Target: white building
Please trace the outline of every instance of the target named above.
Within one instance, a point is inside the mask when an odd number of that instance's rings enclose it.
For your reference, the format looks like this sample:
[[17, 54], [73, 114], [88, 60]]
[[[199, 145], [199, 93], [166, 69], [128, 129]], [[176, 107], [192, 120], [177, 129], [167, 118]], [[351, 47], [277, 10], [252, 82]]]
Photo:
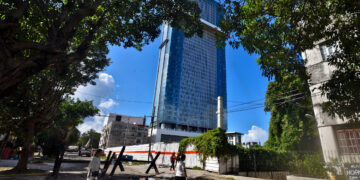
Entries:
[[103, 148], [113, 147], [127, 145], [132, 145], [149, 143], [150, 138], [148, 136], [148, 131], [149, 127], [145, 125], [146, 119], [145, 117], [138, 117], [128, 116], [110, 113], [105, 119], [104, 123], [104, 127], [103, 127], [99, 144], [100, 147]]
[[226, 135], [227, 135], [229, 144], [234, 145], [240, 145], [240, 147], [242, 143], [241, 139], [241, 135], [243, 135], [242, 133], [236, 132], [227, 132]]
[[[189, 137], [193, 137], [198, 136], [202, 134], [202, 132], [191, 132], [184, 130], [183, 131], [164, 127], [165, 128], [154, 128], [152, 134], [153, 132], [153, 141], [151, 142], [163, 142], [165, 143], [178, 142], [185, 138]], [[150, 137], [151, 132], [151, 128], [148, 133]]]
[[319, 133], [324, 158], [326, 162], [331, 162], [335, 158], [344, 162], [360, 162], [360, 128], [355, 128], [348, 125], [347, 122], [337, 117], [332, 117], [322, 110], [322, 103], [327, 101], [327, 97], [323, 96], [318, 88], [325, 82], [330, 79], [335, 67], [329, 65], [326, 60], [330, 54], [334, 52], [336, 48], [325, 46], [322, 41], [312, 49], [307, 50], [301, 54], [306, 63], [306, 67], [307, 71], [310, 76], [309, 84], [311, 93], [314, 111]]

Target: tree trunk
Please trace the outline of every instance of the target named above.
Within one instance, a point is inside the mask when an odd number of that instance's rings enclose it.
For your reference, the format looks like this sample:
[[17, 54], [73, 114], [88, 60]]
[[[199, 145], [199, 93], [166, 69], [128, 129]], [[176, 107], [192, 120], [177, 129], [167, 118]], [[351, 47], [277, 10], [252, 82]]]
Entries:
[[207, 158], [204, 154], [203, 156], [202, 160], [203, 158], [202, 167], [203, 165], [202, 169], [205, 170], [206, 166], [206, 160]]
[[22, 172], [26, 170], [27, 168], [28, 159], [30, 151], [31, 145], [34, 135], [35, 118], [31, 118], [27, 120], [27, 128], [25, 140], [24, 142], [22, 151], [20, 153], [19, 159], [17, 165], [12, 169], [18, 172]]
[[56, 159], [54, 164], [53, 171], [52, 175], [53, 179], [57, 179], [58, 174], [60, 170], [61, 165], [64, 155], [64, 150], [62, 150], [64, 149], [60, 150], [57, 152]]
[[0, 152], [0, 159], [1, 159], [6, 146], [8, 140], [10, 135], [10, 131], [8, 132], [7, 132], [5, 136], [1, 145]]

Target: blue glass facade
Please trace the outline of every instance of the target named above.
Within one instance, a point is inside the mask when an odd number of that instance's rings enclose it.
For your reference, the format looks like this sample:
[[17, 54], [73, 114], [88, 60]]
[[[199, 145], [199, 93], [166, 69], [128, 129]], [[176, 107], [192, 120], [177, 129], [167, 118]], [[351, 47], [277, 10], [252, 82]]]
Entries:
[[[203, 37], [194, 36], [190, 38], [185, 38], [183, 31], [171, 28], [167, 23], [163, 23], [162, 38], [162, 43], [160, 46], [160, 51], [154, 100], [153, 114], [158, 127], [181, 130], [203, 132], [209, 129], [213, 129], [217, 127], [217, 121], [216, 117], [217, 103], [216, 98], [221, 95], [224, 100], [224, 111], [227, 107], [226, 98], [226, 73], [225, 50], [216, 46], [215, 33], [216, 29], [210, 27], [206, 24], [218, 25], [221, 15], [218, 9], [218, 4], [212, 0], [198, 0], [199, 5], [202, 10], [201, 16], [202, 20], [206, 21], [204, 30]], [[227, 118], [225, 117], [224, 127], [227, 128]]]

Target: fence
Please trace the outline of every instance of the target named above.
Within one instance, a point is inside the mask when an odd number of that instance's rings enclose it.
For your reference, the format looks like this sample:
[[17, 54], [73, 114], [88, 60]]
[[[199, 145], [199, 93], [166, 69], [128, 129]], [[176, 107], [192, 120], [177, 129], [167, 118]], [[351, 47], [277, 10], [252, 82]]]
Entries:
[[[339, 154], [336, 152], [328, 152], [324, 155], [332, 154], [331, 158], [326, 158], [327, 160], [331, 159], [331, 161], [325, 162], [323, 154], [311, 152], [284, 152], [266, 149], [261, 147], [250, 149], [239, 149], [239, 165], [240, 175], [245, 176], [263, 178], [268, 178], [282, 180], [286, 179], [286, 176], [290, 174], [303, 177], [322, 178], [328, 178], [328, 172], [341, 179], [347, 179], [343, 176], [348, 176], [353, 172], [360, 172], [360, 164], [360, 160], [359, 162], [360, 155], [348, 154]], [[355, 170], [348, 170], [355, 167]], [[360, 179], [360, 173], [359, 174], [357, 179]]]
[[[218, 172], [222, 174], [224, 173], [228, 173], [233, 171], [237, 171], [239, 160], [237, 156], [232, 157], [222, 158], [219, 159], [215, 157], [210, 157], [206, 159], [205, 164], [205, 170], [214, 172]], [[178, 152], [179, 143], [165, 143], [159, 142], [161, 143], [154, 143], [150, 152], [154, 154], [160, 151], [161, 152], [157, 162], [160, 165], [166, 166], [170, 166], [171, 162], [170, 163], [170, 158], [173, 152]], [[149, 144], [143, 144], [139, 145], [126, 146], [125, 150], [124, 155], [129, 155], [133, 157], [133, 160], [144, 161], [148, 161]], [[187, 168], [192, 168], [196, 166], [199, 167], [203, 167], [203, 164], [197, 151], [195, 150], [193, 145], [189, 145], [184, 153], [186, 156], [185, 165], [186, 163]], [[110, 150], [118, 154], [122, 147], [113, 147], [105, 149], [106, 155]]]
[[[332, 165], [323, 161], [323, 157], [320, 153], [292, 152], [288, 152], [271, 150], [260, 147], [258, 148], [248, 149], [240, 148], [236, 156], [220, 158], [207, 158], [205, 162], [205, 170], [214, 172], [225, 173], [238, 173], [239, 175], [253, 177], [281, 180], [285, 180], [287, 175], [291, 174], [305, 177], [326, 178], [328, 171], [337, 171], [342, 172], [336, 174], [344, 174], [344, 168], [342, 163], [337, 162]], [[173, 152], [177, 152], [179, 147], [179, 143], [156, 143], [152, 145], [152, 149], [150, 152], [154, 154], [160, 151], [161, 153], [158, 159], [157, 164], [165, 166], [170, 166], [170, 157]], [[148, 161], [149, 144], [146, 144], [139, 145], [127, 146], [124, 155], [128, 155], [133, 156], [133, 160]], [[199, 155], [191, 144], [185, 151], [186, 156], [186, 165], [188, 168], [199, 167], [203, 167], [203, 164]], [[121, 147], [113, 147], [105, 149], [105, 153], [108, 153], [110, 150], [119, 154]], [[339, 160], [343, 160], [340, 157]]]

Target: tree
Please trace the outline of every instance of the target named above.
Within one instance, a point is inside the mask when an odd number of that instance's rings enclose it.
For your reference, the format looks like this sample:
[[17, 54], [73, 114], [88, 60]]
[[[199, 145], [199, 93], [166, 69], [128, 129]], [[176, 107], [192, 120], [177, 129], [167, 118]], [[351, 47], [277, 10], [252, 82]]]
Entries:
[[77, 144], [79, 145], [77, 146], [85, 146], [86, 144], [89, 140], [90, 138], [90, 146], [93, 148], [97, 148], [99, 147], [99, 143], [101, 135], [101, 134], [97, 132], [93, 129], [91, 129], [86, 132], [82, 134]]
[[56, 178], [60, 168], [64, 154], [66, 146], [76, 143], [79, 139], [80, 133], [76, 128], [76, 126], [84, 122], [81, 120], [87, 117], [95, 115], [99, 112], [99, 109], [92, 105], [92, 101], [74, 101], [69, 98], [62, 102], [54, 118], [54, 122], [49, 129], [37, 136], [37, 142], [43, 149], [45, 154], [56, 157], [53, 170], [53, 176]]
[[19, 84], [17, 88], [8, 95], [0, 99], [0, 106], [7, 108], [0, 109], [0, 120], [4, 125], [11, 126], [10, 130], [12, 130], [23, 143], [23, 150], [21, 151], [18, 163], [14, 170], [19, 172], [24, 171], [27, 167], [27, 161], [30, 151], [30, 147], [34, 137], [51, 126], [53, 122], [53, 118], [62, 101], [66, 100], [69, 95], [74, 92], [79, 85], [84, 85], [90, 82], [94, 84], [93, 79], [97, 78], [97, 73], [101, 71], [109, 62], [105, 55], [107, 50], [97, 46], [91, 49], [89, 56], [77, 62], [75, 62], [69, 66], [65, 76], [59, 76], [56, 72], [56, 68], [50, 68], [43, 70], [39, 73], [30, 77], [25, 81]]
[[329, 81], [325, 82], [320, 88], [322, 90], [322, 94], [327, 96], [329, 102], [324, 104], [324, 110], [333, 115], [337, 114], [342, 118], [348, 118], [357, 121], [360, 117], [360, 100], [358, 96], [360, 92], [360, 54], [358, 50], [360, 49], [360, 38], [359, 34], [360, 26], [360, 1], [344, 0], [308, 1], [278, 0], [242, 0], [234, 1], [226, 0], [224, 4], [226, 11], [226, 15], [225, 20], [220, 24], [225, 34], [220, 39], [224, 40], [229, 37], [229, 44], [236, 48], [241, 46], [250, 53], [255, 53], [261, 55], [257, 60], [263, 71], [263, 75], [276, 81], [281, 81], [284, 74], [298, 73], [301, 76], [302, 71], [298, 70], [304, 67], [304, 61], [301, 57], [301, 53], [308, 49], [314, 48], [315, 44], [322, 41], [329, 46], [335, 46], [338, 50], [326, 60], [330, 63], [329, 64], [337, 68]]
[[61, 1], [48, 1], [36, 0], [32, 1], [20, 0], [2, 0], [0, 4], [0, 41], [1, 45], [0, 54], [0, 98], [11, 93], [20, 83], [25, 81], [28, 77], [38, 73], [50, 67], [54, 68], [57, 75], [64, 76], [72, 63], [79, 62], [84, 58], [93, 56], [94, 48], [103, 50], [96, 55], [106, 56], [107, 44], [129, 47], [134, 47], [138, 49], [152, 41], [161, 33], [159, 27], [165, 20], [175, 28], [184, 30], [186, 37], [196, 33], [202, 36], [202, 26], [200, 20], [200, 9], [196, 2], [179, 0], [100, 0], [78, 1], [73, 0]]
[[313, 108], [309, 88], [306, 80], [305, 81], [295, 74], [284, 75], [281, 82], [277, 81], [269, 82], [266, 94], [265, 111], [271, 111], [271, 116], [269, 128], [269, 139], [266, 141], [265, 146], [280, 150], [294, 151], [300, 153], [320, 152], [320, 141], [318, 133], [316, 121], [314, 119], [310, 119], [305, 116], [307, 114], [313, 115]]

